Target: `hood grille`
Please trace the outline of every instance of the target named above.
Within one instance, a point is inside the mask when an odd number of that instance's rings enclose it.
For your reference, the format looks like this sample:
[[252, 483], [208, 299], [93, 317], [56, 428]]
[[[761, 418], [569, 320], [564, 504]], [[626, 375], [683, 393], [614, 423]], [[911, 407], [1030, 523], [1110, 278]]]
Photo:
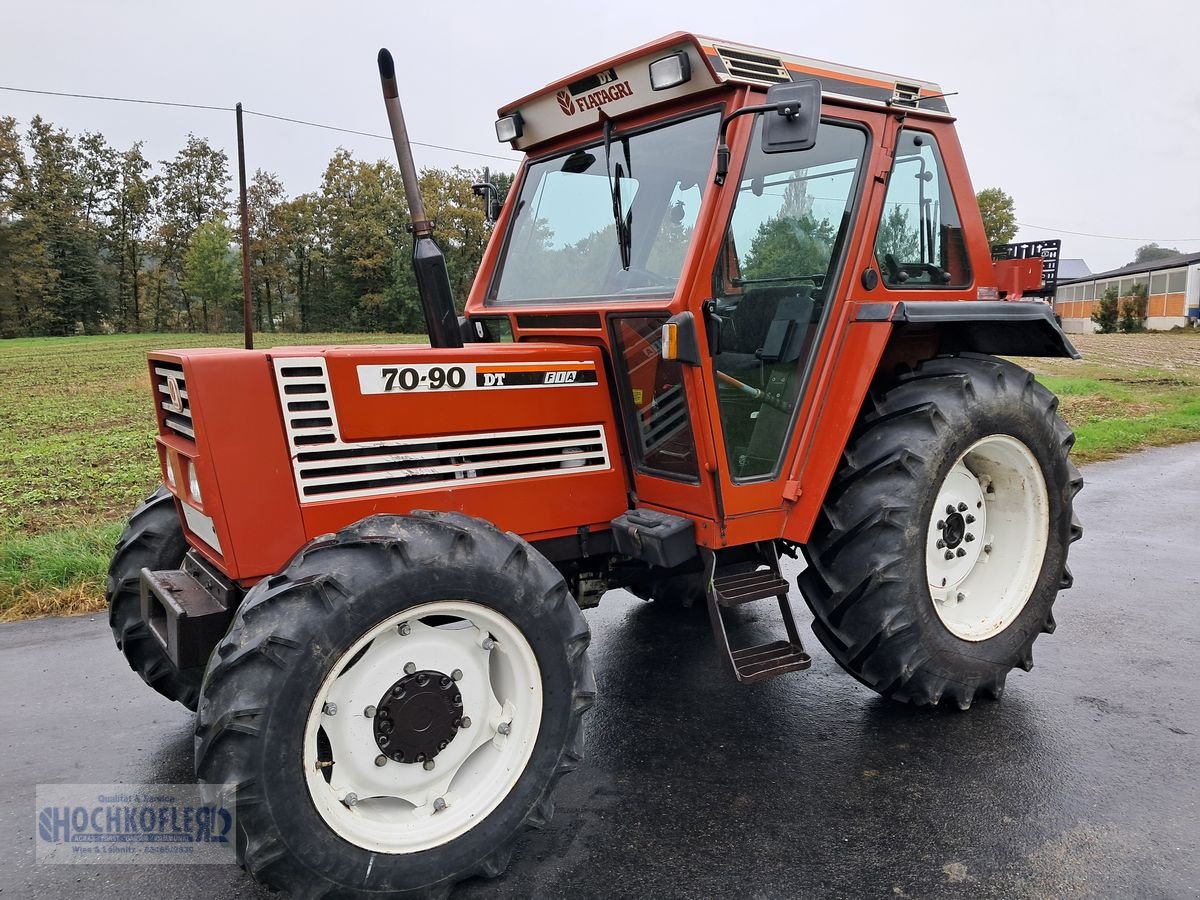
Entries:
[[189, 398], [182, 365], [154, 360], [153, 364], [152, 375], [160, 406], [164, 414], [164, 427], [172, 432], [194, 443], [195, 433]]
[[341, 439], [324, 357], [275, 359], [277, 386], [291, 452], [298, 494], [302, 503], [363, 497], [428, 489], [439, 485], [476, 484], [570, 474], [611, 468], [603, 425], [587, 425], [469, 434], [452, 434], [380, 441], [345, 442]]
[[732, 77], [741, 80], [762, 84], [786, 83], [793, 80], [780, 57], [717, 46], [716, 51]]

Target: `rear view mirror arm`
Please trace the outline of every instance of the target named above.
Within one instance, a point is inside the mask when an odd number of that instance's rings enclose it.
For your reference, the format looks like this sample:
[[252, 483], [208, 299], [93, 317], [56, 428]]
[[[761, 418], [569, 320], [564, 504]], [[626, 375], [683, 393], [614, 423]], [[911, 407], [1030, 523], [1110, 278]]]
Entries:
[[774, 112], [790, 119], [799, 114], [799, 109], [796, 103], [788, 101], [744, 107], [723, 117], [720, 128], [717, 151], [717, 166], [714, 182], [718, 185], [722, 185], [727, 175], [730, 157], [730, 151], [726, 141], [727, 129], [732, 120], [740, 116], [759, 113]]

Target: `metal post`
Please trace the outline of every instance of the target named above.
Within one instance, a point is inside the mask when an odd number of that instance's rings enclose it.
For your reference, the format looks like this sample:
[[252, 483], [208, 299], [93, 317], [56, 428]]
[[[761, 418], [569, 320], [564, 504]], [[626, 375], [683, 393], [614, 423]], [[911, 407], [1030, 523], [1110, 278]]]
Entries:
[[252, 314], [252, 295], [250, 277], [249, 234], [246, 169], [244, 147], [242, 103], [238, 102], [236, 106], [237, 145], [240, 197], [240, 230], [241, 234], [244, 342], [246, 350], [253, 349]]

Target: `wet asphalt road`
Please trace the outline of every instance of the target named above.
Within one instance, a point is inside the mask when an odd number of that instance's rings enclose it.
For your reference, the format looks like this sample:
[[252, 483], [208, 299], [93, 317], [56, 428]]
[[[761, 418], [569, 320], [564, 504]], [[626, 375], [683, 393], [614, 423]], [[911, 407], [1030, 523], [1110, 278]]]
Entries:
[[[881, 700], [840, 671], [817, 645], [813, 669], [754, 687], [740, 687], [717, 667], [704, 615], [679, 617], [617, 593], [589, 614], [600, 694], [589, 721], [587, 760], [559, 789], [556, 817], [548, 828], [524, 838], [504, 879], [464, 884], [455, 897], [1200, 897], [1200, 588], [1200, 444], [1090, 466], [1078, 505], [1086, 536], [1071, 552], [1076, 584], [1057, 604], [1058, 633], [1038, 640], [1032, 673], [1014, 672], [1002, 702], [979, 701], [970, 712], [913, 710]], [[144, 687], [115, 652], [102, 617], [34, 622], [0, 627], [0, 898], [80, 896], [112, 898], [268, 897], [234, 867], [38, 866], [33, 861], [35, 783], [182, 782], [191, 779], [190, 716]]]

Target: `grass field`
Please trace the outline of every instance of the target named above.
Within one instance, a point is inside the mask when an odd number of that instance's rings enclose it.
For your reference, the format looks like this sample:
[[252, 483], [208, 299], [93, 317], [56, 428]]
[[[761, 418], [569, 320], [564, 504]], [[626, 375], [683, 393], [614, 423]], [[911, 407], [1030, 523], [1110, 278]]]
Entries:
[[[126, 514], [157, 484], [158, 474], [153, 444], [154, 426], [144, 356], [149, 349], [211, 345], [238, 346], [239, 336], [142, 335], [0, 341], [0, 621], [46, 614], [99, 610], [103, 604], [103, 575]], [[1200, 439], [1200, 334], [1077, 335], [1084, 361], [1020, 359], [1062, 398], [1062, 413], [1077, 431], [1076, 460], [1084, 462], [1108, 458], [1143, 447]], [[313, 335], [257, 335], [257, 345], [397, 342], [420, 338], [377, 335]]]

